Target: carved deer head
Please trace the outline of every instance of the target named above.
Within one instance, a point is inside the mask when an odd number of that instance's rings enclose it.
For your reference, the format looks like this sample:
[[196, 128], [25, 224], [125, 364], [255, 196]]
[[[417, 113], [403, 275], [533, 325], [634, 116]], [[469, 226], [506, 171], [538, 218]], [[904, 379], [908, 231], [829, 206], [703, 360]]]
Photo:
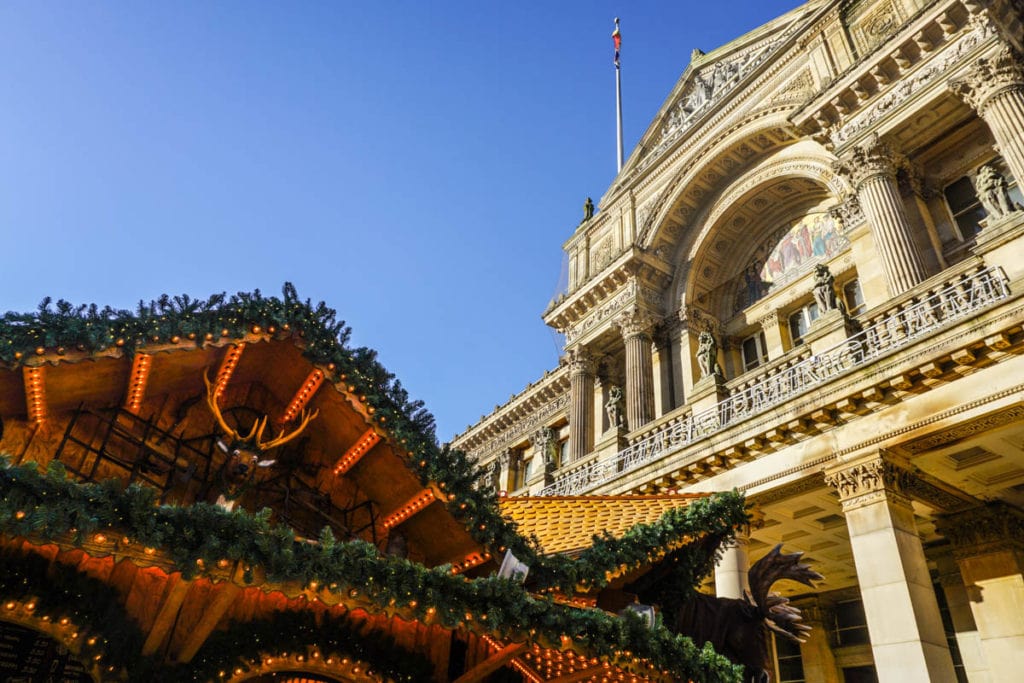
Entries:
[[299, 426], [288, 433], [283, 433], [267, 441], [262, 440], [269, 421], [268, 415], [257, 419], [248, 433], [244, 435], [229, 426], [223, 416], [217, 403], [216, 389], [209, 379], [208, 375], [203, 373], [207, 391], [207, 403], [225, 438], [217, 442], [218, 447], [228, 456], [220, 470], [222, 494], [216, 503], [227, 509], [233, 509], [236, 500], [252, 480], [257, 467], [268, 467], [276, 463], [276, 458], [265, 458], [267, 452], [292, 440], [301, 434], [311, 421], [317, 417], [319, 410], [311, 412], [305, 410], [301, 413]]

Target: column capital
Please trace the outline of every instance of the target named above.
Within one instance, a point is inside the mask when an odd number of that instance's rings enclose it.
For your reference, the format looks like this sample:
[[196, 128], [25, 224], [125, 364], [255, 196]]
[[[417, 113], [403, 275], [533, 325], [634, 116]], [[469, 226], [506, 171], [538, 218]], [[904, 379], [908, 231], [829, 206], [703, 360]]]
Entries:
[[937, 531], [948, 539], [953, 547], [954, 557], [958, 558], [969, 557], [1007, 550], [1024, 551], [1024, 512], [1001, 502], [995, 502], [982, 506], [940, 518], [936, 525]]
[[636, 337], [643, 336], [651, 337], [655, 321], [653, 317], [648, 314], [637, 307], [632, 307], [615, 318], [612, 325], [618, 329], [625, 340]]
[[498, 455], [495, 460], [501, 469], [507, 469], [515, 463], [519, 456], [517, 451], [510, 448], [504, 450], [500, 453]]
[[905, 158], [887, 141], [880, 139], [876, 133], [868, 139], [854, 147], [842, 156], [834, 165], [834, 171], [849, 178], [853, 186], [859, 190], [860, 186], [867, 180], [880, 176], [895, 178], [897, 171], [905, 162]]
[[596, 363], [593, 355], [582, 346], [578, 346], [568, 350], [563, 359], [563, 361], [569, 369], [570, 376], [581, 375], [586, 375], [590, 376], [594, 375], [596, 368]]
[[780, 312], [777, 310], [773, 310], [758, 320], [759, 325], [764, 329], [767, 330], [775, 329], [779, 327], [781, 321]]
[[986, 106], [993, 96], [1010, 89], [1020, 90], [1024, 88], [1024, 58], [1008, 44], [1004, 44], [994, 56], [978, 58], [969, 72], [959, 79], [951, 80], [948, 85], [952, 91], [982, 116], [984, 116]]
[[872, 458], [844, 465], [825, 472], [825, 483], [837, 490], [844, 511], [888, 499], [901, 499], [909, 502], [906, 492], [910, 487], [913, 474], [881, 453]]
[[839, 223], [843, 232], [847, 231], [851, 228], [866, 221], [866, 217], [859, 200], [856, 194], [851, 194], [842, 202], [832, 207], [828, 211], [833, 220]]

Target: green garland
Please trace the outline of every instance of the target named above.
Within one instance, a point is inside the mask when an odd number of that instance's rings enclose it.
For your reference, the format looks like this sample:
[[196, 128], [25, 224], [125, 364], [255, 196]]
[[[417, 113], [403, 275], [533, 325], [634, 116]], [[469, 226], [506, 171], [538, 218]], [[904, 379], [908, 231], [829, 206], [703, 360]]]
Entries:
[[58, 564], [52, 565], [43, 557], [8, 548], [0, 551], [0, 598], [3, 602], [32, 600], [35, 604], [34, 614], [38, 617], [47, 616], [54, 624], [65, 618], [76, 628], [80, 650], [77, 658], [85, 664], [92, 664], [95, 656], [102, 656], [102, 668], [114, 667], [115, 673], [127, 671], [139, 674], [142, 681], [155, 670], [156, 661], [140, 656], [144, 637], [137, 624], [125, 613], [116, 590], [101, 581], [79, 573], [73, 568]]
[[[570, 594], [577, 584], [601, 587], [606, 572], [621, 565], [635, 566], [664, 546], [663, 542], [696, 532], [732, 534], [731, 530], [712, 531], [712, 528], [680, 527], [673, 517], [618, 543], [606, 539], [573, 564], [544, 559], [536, 545], [519, 534], [514, 523], [501, 516], [494, 490], [477, 486], [483, 471], [461, 451], [437, 445], [434, 420], [421, 401], [413, 401], [399, 382], [376, 359], [376, 351], [348, 346], [351, 330], [322, 302], [301, 301], [291, 283], [285, 283], [282, 298], [264, 297], [259, 290], [229, 296], [221, 292], [205, 300], [165, 295], [147, 304], [140, 301], [135, 312], [45, 299], [34, 314], [8, 313], [0, 317], [0, 361], [16, 366], [39, 351], [65, 353], [69, 350], [99, 352], [119, 348], [128, 354], [167, 342], [199, 347], [218, 338], [241, 339], [258, 327], [275, 335], [300, 338], [305, 358], [318, 365], [332, 382], [359, 396], [373, 409], [373, 416], [390, 435], [394, 444], [410, 454], [410, 465], [424, 486], [433, 483], [449, 494], [448, 511], [465, 526], [472, 537], [497, 555], [510, 550], [531, 568], [532, 581], [542, 588], [555, 587]], [[742, 504], [730, 504], [719, 525], [714, 514], [700, 517], [716, 530], [743, 523]], [[705, 576], [713, 564], [694, 568], [694, 575]]]
[[361, 631], [344, 617], [325, 615], [320, 617], [308, 611], [280, 611], [270, 617], [242, 624], [237, 624], [224, 631], [217, 631], [209, 637], [190, 664], [187, 680], [181, 671], [175, 670], [161, 680], [179, 682], [183, 680], [202, 681], [218, 680], [221, 671], [232, 671], [238, 668], [249, 671], [258, 665], [264, 655], [280, 657], [286, 654], [304, 653], [315, 646], [321, 659], [333, 658], [340, 661], [344, 656], [370, 665], [372, 670], [397, 683], [431, 680], [431, 664], [424, 656], [410, 652], [396, 645], [394, 639], [382, 633]]
[[[186, 577], [199, 573], [198, 558], [210, 566], [223, 558], [262, 568], [270, 581], [295, 581], [305, 585], [315, 582], [333, 591], [372, 602], [383, 612], [398, 608], [423, 621], [457, 629], [475, 621], [481, 630], [503, 637], [528, 636], [554, 645], [568, 635], [599, 657], [616, 660], [626, 651], [682, 678], [697, 681], [736, 681], [737, 671], [728, 660], [660, 627], [647, 630], [636, 617], [619, 618], [596, 609], [578, 609], [531, 596], [523, 586], [494, 576], [472, 580], [451, 574], [444, 566], [431, 569], [399, 558], [380, 556], [375, 547], [362, 541], [338, 543], [326, 528], [317, 544], [296, 542], [290, 529], [270, 526], [268, 511], [254, 515], [239, 510], [228, 512], [206, 503], [183, 507], [155, 505], [156, 491], [135, 485], [122, 490], [116, 483], [81, 484], [68, 479], [59, 463], [53, 463], [44, 477], [33, 464], [0, 468], [0, 532], [50, 541], [73, 532], [78, 542], [100, 530], [112, 530], [146, 546], [164, 549]], [[710, 498], [703, 516], [713, 516], [715, 508], [727, 520], [738, 496]]]

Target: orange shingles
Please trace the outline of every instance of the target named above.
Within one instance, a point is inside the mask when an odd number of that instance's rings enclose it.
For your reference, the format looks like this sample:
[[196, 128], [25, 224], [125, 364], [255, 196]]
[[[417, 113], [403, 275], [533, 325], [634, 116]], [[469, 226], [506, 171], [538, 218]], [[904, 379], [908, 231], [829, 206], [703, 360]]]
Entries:
[[704, 497], [708, 494], [677, 494], [667, 495], [513, 497], [500, 499], [500, 507], [503, 515], [517, 523], [523, 536], [535, 535], [546, 554], [577, 552], [591, 546], [593, 536], [606, 532], [618, 537], [637, 524], [654, 522], [670, 509], [687, 506], [694, 499]]

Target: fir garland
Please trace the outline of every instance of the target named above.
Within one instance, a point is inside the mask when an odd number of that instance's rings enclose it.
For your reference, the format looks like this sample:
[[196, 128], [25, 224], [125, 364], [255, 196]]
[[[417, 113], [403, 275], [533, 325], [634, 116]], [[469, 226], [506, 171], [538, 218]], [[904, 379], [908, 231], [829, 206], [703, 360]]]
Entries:
[[[163, 549], [187, 578], [203, 571], [195, 560], [202, 559], [209, 567], [222, 558], [262, 567], [271, 581], [298, 582], [306, 587], [314, 581], [329, 590], [372, 602], [383, 612], [399, 608], [422, 621], [451, 628], [470, 627], [502, 637], [526, 637], [556, 646], [568, 635], [598, 657], [618, 661], [626, 651], [684, 679], [695, 681], [738, 681], [736, 668], [726, 659], [662, 628], [647, 629], [633, 614], [621, 619], [596, 609], [578, 609], [531, 596], [522, 585], [494, 576], [472, 580], [451, 574], [444, 566], [430, 569], [397, 557], [382, 557], [373, 545], [360, 541], [337, 542], [326, 528], [318, 543], [297, 543], [291, 530], [269, 524], [269, 510], [253, 515], [240, 510], [230, 512], [202, 502], [188, 507], [156, 506], [156, 491], [135, 485], [122, 490], [117, 482], [79, 484], [67, 478], [60, 463], [52, 463], [44, 477], [33, 464], [0, 467], [0, 532], [48, 541], [73, 533], [77, 543], [100, 530], [112, 530], [148, 547]], [[725, 520], [734, 518], [728, 511], [739, 499], [738, 495], [709, 499], [700, 517], [719, 515]]]
[[173, 671], [159, 680], [179, 682], [183, 680], [202, 681], [218, 681], [221, 671], [250, 671], [259, 665], [265, 655], [280, 658], [299, 653], [311, 658], [310, 649], [315, 647], [316, 656], [323, 660], [348, 658], [369, 665], [371, 670], [396, 683], [426, 681], [432, 679], [431, 664], [425, 657], [397, 646], [393, 638], [382, 633], [360, 631], [347, 618], [324, 614], [319, 617], [308, 611], [280, 611], [265, 619], [232, 626], [228, 629], [212, 633], [190, 664], [187, 676], [180, 670]]

